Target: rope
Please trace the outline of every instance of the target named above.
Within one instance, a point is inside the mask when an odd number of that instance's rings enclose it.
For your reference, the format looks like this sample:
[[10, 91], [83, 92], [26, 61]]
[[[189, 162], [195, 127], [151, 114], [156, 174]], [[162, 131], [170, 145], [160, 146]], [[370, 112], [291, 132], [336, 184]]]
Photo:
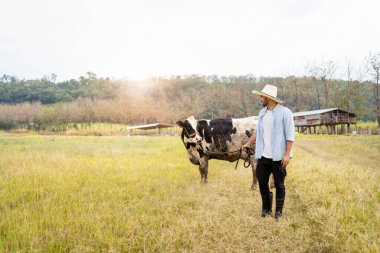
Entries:
[[[251, 158], [250, 160], [251, 155], [254, 155], [253, 149], [249, 148], [247, 148], [247, 154], [248, 154], [245, 160], [244, 161], [243, 167], [248, 168], [251, 164]], [[243, 150], [241, 149], [243, 148], [240, 148], [239, 153], [239, 157], [236, 164], [235, 169], [236, 171], [241, 155]]]

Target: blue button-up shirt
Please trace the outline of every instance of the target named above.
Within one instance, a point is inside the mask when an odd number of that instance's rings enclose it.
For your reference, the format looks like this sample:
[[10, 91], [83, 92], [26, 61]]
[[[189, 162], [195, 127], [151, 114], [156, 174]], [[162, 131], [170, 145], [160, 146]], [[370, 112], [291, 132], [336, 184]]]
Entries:
[[[271, 142], [273, 154], [273, 161], [281, 161], [286, 150], [286, 141], [294, 141], [295, 131], [293, 116], [291, 111], [287, 108], [279, 104], [278, 103], [272, 112], [273, 121], [272, 136]], [[267, 111], [267, 107], [265, 107], [260, 111], [257, 125], [256, 136], [256, 144], [255, 157], [259, 159], [261, 158], [264, 150], [264, 139], [263, 134], [265, 130], [263, 127], [263, 117]], [[290, 157], [292, 157], [292, 150], [290, 153]]]

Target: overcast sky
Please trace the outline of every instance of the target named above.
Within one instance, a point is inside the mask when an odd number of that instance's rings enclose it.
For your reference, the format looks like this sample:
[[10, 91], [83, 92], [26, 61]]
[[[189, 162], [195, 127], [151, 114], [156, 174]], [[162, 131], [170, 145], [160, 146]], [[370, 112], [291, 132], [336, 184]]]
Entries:
[[241, 0], [51, 0], [0, 0], [1, 11], [0, 18], [0, 74], [16, 75], [20, 78], [34, 78], [53, 73], [58, 74], [58, 80], [77, 78], [88, 71], [95, 72], [98, 76], [140, 78], [156, 75], [199, 74], [253, 74], [257, 76], [273, 76], [300, 75], [304, 74], [306, 64], [312, 62], [320, 63], [324, 61], [332, 60], [343, 66], [347, 58], [356, 67], [362, 64], [369, 52], [380, 51], [380, 0], [374, 0]]

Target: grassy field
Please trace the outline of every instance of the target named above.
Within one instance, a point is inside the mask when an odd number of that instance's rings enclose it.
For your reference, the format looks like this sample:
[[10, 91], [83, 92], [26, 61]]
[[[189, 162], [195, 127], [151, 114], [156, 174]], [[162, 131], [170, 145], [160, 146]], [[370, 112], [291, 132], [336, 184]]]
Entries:
[[153, 136], [160, 135], [179, 135], [183, 129], [174, 124], [174, 127], [164, 128], [159, 129], [161, 130], [153, 129], [129, 129], [130, 126], [125, 124], [105, 123], [93, 123], [89, 124], [85, 123], [67, 123], [65, 124], [51, 125], [47, 125], [42, 129], [38, 131], [25, 125], [21, 128], [16, 128], [5, 131], [5, 130], [0, 129], [0, 134], [8, 134], [12, 135], [16, 134], [21, 135], [31, 135], [35, 134], [44, 135], [56, 135], [79, 136], [119, 136], [126, 135], [124, 136], [147, 135]]
[[85, 137], [63, 136], [0, 136], [0, 252], [380, 252], [380, 136], [297, 136], [293, 159], [289, 166], [286, 180], [287, 194], [284, 210], [284, 218], [279, 224], [269, 217], [264, 219], [259, 217], [261, 202], [258, 190], [250, 191], [251, 171], [240, 166], [235, 172], [233, 162], [210, 161], [209, 183], [205, 185], [200, 184], [200, 176], [197, 168], [189, 162], [179, 137]]

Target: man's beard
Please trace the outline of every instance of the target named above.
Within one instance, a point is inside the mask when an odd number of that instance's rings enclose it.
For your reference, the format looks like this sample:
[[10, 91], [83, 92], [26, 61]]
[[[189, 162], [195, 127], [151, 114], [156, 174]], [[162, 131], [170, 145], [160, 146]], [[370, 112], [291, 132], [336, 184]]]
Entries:
[[266, 107], [268, 104], [268, 99], [266, 98], [264, 98], [262, 104], [263, 107]]

